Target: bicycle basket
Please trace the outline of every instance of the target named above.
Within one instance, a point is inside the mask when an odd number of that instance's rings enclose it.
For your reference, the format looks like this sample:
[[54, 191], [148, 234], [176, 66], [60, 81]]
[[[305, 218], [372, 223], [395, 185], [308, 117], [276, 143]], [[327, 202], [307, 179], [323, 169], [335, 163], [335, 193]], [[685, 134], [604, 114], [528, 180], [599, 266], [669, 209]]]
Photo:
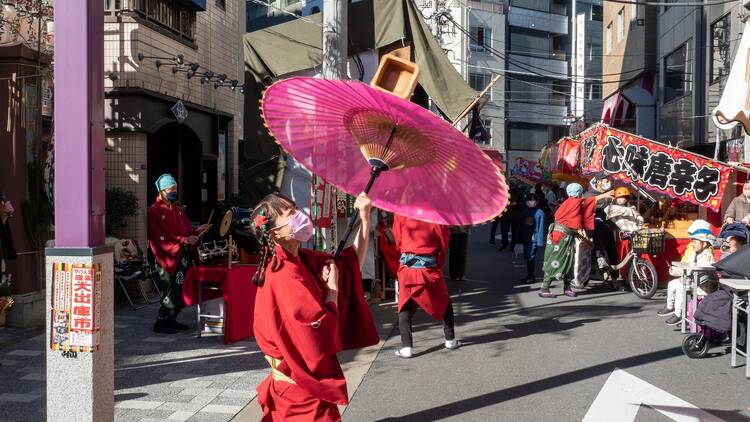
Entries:
[[650, 230], [646, 229], [638, 232], [630, 239], [630, 249], [636, 253], [643, 253], [651, 255], [655, 255], [663, 252], [665, 248], [665, 232], [662, 230]]

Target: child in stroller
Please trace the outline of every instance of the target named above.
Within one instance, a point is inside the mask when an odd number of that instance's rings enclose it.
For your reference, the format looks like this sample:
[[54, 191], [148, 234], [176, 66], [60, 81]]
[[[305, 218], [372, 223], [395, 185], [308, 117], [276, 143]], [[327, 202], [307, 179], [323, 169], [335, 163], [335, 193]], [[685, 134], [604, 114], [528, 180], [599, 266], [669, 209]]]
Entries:
[[[697, 325], [701, 328], [700, 332], [687, 335], [684, 339], [682, 345], [683, 352], [690, 358], [701, 358], [707, 355], [711, 345], [724, 344], [731, 339], [730, 335], [737, 335], [737, 344], [746, 350], [745, 326], [748, 322], [745, 314], [740, 314], [738, 333], [731, 333], [732, 321], [732, 291], [721, 284], [716, 291], [707, 295], [698, 305], [694, 317]], [[750, 247], [744, 247], [713, 265], [722, 272], [725, 277], [740, 278], [750, 278], [750, 272], [747, 268], [747, 263], [750, 258]], [[746, 295], [744, 301], [748, 300]]]

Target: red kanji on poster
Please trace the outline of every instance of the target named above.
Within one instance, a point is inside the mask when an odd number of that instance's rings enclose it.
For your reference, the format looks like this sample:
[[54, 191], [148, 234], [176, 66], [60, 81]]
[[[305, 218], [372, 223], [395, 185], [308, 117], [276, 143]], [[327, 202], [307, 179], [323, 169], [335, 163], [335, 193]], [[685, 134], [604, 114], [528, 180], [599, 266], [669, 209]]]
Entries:
[[719, 211], [725, 188], [729, 182], [731, 168], [704, 157], [658, 143], [621, 131], [600, 125], [582, 133], [579, 138], [581, 143], [580, 152], [580, 163], [583, 174], [603, 172], [613, 178], [621, 180], [626, 183], [633, 183], [645, 189], [658, 192], [680, 200]]
[[73, 289], [72, 302], [71, 329], [74, 331], [78, 330], [87, 331], [94, 330], [93, 306], [95, 306], [92, 293], [93, 289], [93, 282], [95, 275], [95, 268], [89, 268], [73, 267]]

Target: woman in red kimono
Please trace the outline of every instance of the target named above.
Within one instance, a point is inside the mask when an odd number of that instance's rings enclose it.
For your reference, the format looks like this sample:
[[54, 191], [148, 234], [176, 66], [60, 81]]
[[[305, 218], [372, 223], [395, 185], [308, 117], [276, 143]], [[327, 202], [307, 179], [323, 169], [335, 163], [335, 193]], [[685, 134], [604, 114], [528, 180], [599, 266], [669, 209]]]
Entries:
[[435, 320], [444, 320], [445, 348], [452, 349], [458, 348], [461, 344], [455, 337], [453, 308], [444, 279], [443, 272], [450, 234], [450, 229], [446, 226], [423, 222], [398, 215], [394, 215], [393, 232], [400, 255], [400, 265], [398, 270], [399, 296], [398, 304], [399, 318], [399, 327], [403, 347], [397, 351], [396, 355], [406, 359], [412, 357], [412, 317], [419, 306]]
[[[264, 421], [337, 421], [341, 419], [337, 406], [349, 403], [346, 382], [336, 354], [342, 350], [360, 348], [378, 343], [379, 338], [362, 290], [360, 269], [367, 250], [368, 230], [359, 230], [352, 247], [346, 249], [335, 262], [330, 254], [299, 248], [312, 237], [313, 225], [308, 216], [298, 210], [294, 202], [282, 195], [270, 194], [255, 207], [252, 217], [263, 250], [260, 265], [252, 281], [258, 286], [254, 314], [254, 336], [272, 369], [271, 374], [258, 386], [258, 401], [262, 409]], [[362, 222], [361, 227], [369, 227], [371, 204], [368, 196], [361, 194], [355, 204]]]

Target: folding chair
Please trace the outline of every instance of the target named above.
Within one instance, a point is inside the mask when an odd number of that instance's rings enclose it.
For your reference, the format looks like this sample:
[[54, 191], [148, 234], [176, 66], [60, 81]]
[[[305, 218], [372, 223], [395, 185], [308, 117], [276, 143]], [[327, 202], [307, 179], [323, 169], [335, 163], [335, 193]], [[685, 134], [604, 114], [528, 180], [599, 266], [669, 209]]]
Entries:
[[[131, 261], [125, 261], [114, 265], [114, 277], [120, 286], [122, 291], [125, 295], [133, 310], [138, 310], [159, 301], [161, 296], [161, 291], [154, 278], [154, 273], [151, 266], [137, 243], [133, 239], [129, 240], [135, 245], [138, 251], [138, 259]], [[136, 285], [142, 297], [144, 303], [140, 306], [136, 306], [128, 291], [127, 285]], [[150, 299], [142, 283], [146, 282], [150, 280], [158, 295], [155, 299]]]

